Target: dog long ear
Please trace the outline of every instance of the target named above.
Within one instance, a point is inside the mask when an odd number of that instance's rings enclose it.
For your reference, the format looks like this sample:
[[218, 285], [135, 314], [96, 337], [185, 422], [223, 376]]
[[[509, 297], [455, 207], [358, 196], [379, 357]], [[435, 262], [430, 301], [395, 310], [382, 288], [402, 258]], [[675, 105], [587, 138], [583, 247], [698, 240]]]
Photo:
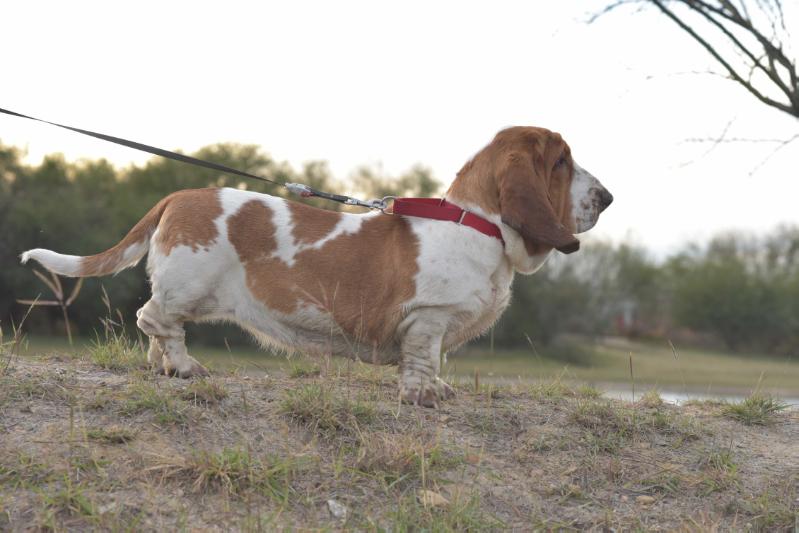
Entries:
[[537, 175], [532, 158], [529, 154], [515, 153], [508, 156], [497, 177], [499, 182], [501, 221], [521, 234], [529, 253], [540, 245], [556, 249], [566, 254], [578, 251], [580, 243], [558, 218], [549, 198], [544, 177]]

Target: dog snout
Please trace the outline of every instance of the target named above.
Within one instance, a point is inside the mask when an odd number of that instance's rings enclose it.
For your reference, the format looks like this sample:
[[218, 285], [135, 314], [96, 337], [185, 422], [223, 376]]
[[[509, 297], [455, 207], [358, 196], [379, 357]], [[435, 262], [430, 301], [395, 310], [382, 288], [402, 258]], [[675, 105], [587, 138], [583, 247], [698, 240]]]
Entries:
[[608, 190], [604, 188], [599, 188], [598, 194], [599, 206], [600, 210], [605, 210], [613, 201], [613, 196]]

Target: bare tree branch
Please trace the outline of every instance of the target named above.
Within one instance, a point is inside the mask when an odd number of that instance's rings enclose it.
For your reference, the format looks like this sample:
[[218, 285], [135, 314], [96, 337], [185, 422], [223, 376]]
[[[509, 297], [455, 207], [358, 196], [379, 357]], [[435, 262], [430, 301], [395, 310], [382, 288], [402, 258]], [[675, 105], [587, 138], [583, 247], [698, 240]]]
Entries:
[[[786, 54], [780, 36], [789, 38], [781, 0], [670, 0], [616, 0], [590, 18], [590, 22], [611, 11], [626, 4], [653, 5], [705, 49], [708, 54], [725, 69], [731, 79], [742, 86], [764, 104], [799, 119], [799, 79], [795, 60]], [[708, 26], [701, 28], [691, 23], [692, 14]], [[715, 44], [720, 36], [730, 45]], [[671, 7], [684, 6], [687, 12], [680, 12]]]

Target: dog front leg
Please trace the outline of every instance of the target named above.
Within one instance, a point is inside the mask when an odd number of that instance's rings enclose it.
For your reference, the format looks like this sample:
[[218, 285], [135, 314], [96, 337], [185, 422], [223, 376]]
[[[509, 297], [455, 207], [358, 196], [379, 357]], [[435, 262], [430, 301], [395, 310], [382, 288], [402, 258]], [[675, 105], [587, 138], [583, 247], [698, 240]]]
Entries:
[[438, 378], [440, 367], [440, 358], [444, 327], [435, 320], [428, 317], [419, 317], [413, 322], [404, 335], [401, 345], [402, 354], [400, 386], [400, 394], [402, 402], [427, 407], [438, 407], [441, 400], [454, 396], [454, 390]]

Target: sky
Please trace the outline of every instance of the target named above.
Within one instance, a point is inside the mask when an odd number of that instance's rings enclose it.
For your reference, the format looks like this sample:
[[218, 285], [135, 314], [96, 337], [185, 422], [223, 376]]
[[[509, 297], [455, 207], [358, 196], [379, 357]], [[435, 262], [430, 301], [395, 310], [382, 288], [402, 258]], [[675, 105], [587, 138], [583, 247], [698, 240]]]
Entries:
[[[15, 1], [4, 4], [0, 49], [4, 50], [0, 107], [165, 148], [191, 151], [216, 142], [252, 143], [298, 168], [307, 160], [326, 160], [335, 176], [344, 181], [358, 165], [374, 165], [395, 176], [420, 163], [431, 168], [436, 178], [448, 185], [462, 165], [504, 126], [537, 125], [562, 133], [578, 163], [598, 177], [614, 194], [615, 202], [591, 232], [595, 237], [644, 245], [658, 255], [674, 252], [688, 241], [701, 242], [724, 230], [764, 233], [779, 224], [799, 224], [799, 140], [774, 153], [776, 142], [714, 144], [695, 140], [720, 136], [785, 140], [799, 133], [799, 121], [762, 105], [737, 84], [707, 71], [721, 72], [699, 46], [655, 10], [619, 9], [588, 25], [587, 19], [607, 4], [599, 0], [456, 2], [405, 1], [171, 2]], [[0, 115], [0, 142], [25, 148], [28, 162], [37, 164], [45, 154], [60, 152], [69, 160], [105, 158], [120, 166], [147, 161], [149, 155], [37, 123]]]

